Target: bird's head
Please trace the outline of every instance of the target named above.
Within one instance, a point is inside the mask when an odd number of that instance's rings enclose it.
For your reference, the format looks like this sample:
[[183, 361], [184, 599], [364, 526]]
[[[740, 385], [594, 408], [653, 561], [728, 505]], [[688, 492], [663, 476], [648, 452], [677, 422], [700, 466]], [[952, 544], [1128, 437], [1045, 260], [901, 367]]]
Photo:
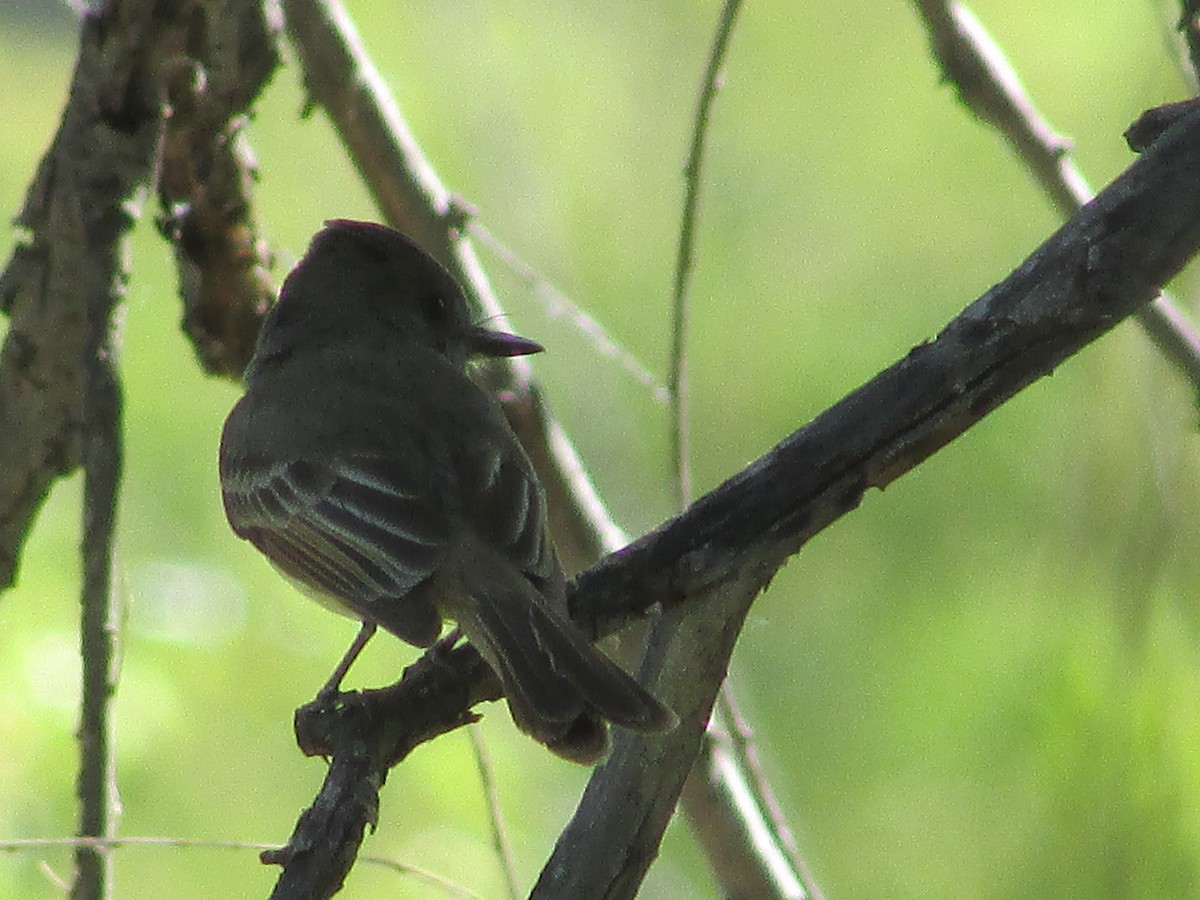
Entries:
[[438, 350], [460, 365], [472, 356], [503, 357], [531, 354], [544, 349], [534, 341], [473, 323], [461, 288], [444, 268], [409, 238], [383, 225], [351, 220], [331, 220], [314, 236], [304, 256], [285, 279], [277, 305], [264, 324], [262, 343], [270, 344], [274, 335], [289, 342], [304, 340], [335, 341], [364, 332], [394, 333], [397, 341], [412, 341]]

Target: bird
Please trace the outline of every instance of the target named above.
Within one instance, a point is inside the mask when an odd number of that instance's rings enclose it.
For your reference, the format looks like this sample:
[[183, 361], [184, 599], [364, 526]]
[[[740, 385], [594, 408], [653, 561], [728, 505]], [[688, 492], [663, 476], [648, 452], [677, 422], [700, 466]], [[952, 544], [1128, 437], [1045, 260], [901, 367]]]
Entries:
[[464, 293], [449, 273], [412, 240], [382, 224], [342, 219], [327, 221], [283, 283], [277, 302], [265, 318], [245, 376], [245, 392], [229, 413], [220, 438], [219, 471], [224, 509], [234, 533], [257, 547], [274, 566], [327, 607], [362, 621], [362, 630], [325, 688], [333, 692], [376, 626], [419, 648], [433, 645], [451, 620], [499, 678], [513, 720], [518, 728], [566, 759], [592, 764], [606, 753], [609, 723], [649, 733], [668, 731], [677, 721], [672, 711], [591, 643], [566, 612], [566, 581], [546, 526], [546, 499], [534, 469], [495, 398], [468, 377], [471, 359], [519, 356], [543, 350], [535, 341], [472, 322]]

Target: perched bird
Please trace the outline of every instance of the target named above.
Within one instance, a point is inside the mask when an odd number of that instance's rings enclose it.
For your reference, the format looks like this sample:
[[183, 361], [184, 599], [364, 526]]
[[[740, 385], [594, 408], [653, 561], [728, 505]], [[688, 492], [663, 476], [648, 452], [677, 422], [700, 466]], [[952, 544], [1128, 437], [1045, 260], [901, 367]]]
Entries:
[[543, 349], [531, 340], [471, 324], [463, 292], [447, 272], [406, 237], [382, 225], [336, 219], [327, 223], [283, 284], [278, 303], [266, 318], [246, 375], [246, 391], [223, 426], [219, 467], [225, 509], [232, 529], [325, 605], [365, 622], [360, 638], [327, 686], [333, 690], [376, 625], [422, 648], [436, 641], [446, 619], [453, 620], [501, 680], [512, 717], [518, 727], [565, 757], [590, 763], [604, 753], [608, 736], [603, 720], [646, 732], [672, 728], [674, 714], [591, 644], [567, 616], [563, 574], [546, 529], [545, 499], [532, 466], [497, 403], [465, 374], [469, 358], [524, 355]]

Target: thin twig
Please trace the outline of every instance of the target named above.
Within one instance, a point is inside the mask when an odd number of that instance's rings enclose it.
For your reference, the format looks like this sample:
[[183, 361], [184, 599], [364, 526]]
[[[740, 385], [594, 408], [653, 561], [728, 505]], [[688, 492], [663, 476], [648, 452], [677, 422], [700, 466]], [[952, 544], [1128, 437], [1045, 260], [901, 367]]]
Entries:
[[[122, 467], [122, 395], [116, 368], [116, 349], [112, 319], [118, 302], [117, 269], [120, 257], [115, 239], [110, 248], [114, 280], [111, 292], [94, 294], [89, 300], [88, 331], [84, 405], [84, 520], [82, 550], [83, 583], [81, 625], [82, 679], [78, 792], [80, 807], [78, 832], [82, 836], [108, 837], [113, 833], [118, 805], [113, 736], [112, 709], [119, 674], [120, 600], [114, 580], [115, 518]], [[76, 852], [77, 875], [71, 898], [100, 898], [110, 895], [111, 865], [108, 854], [97, 848], [80, 846]]]
[[1177, 24], [1178, 29], [1183, 36], [1188, 52], [1191, 80], [1194, 85], [1200, 77], [1200, 3], [1195, 0], [1181, 0], [1181, 14]]
[[500, 862], [505, 877], [507, 890], [510, 900], [517, 900], [520, 895], [519, 881], [511, 846], [507, 836], [496, 780], [490, 758], [478, 723], [472, 723], [467, 730], [475, 758], [486, 803], [493, 846]]
[[[761, 817], [768, 845], [762, 848], [764, 854], [782, 853], [784, 858], [773, 863], [778, 867], [790, 866], [792, 871], [779, 874], [781, 880], [794, 874], [801, 882], [809, 900], [823, 900], [823, 895], [799, 853], [782, 809], [770, 785], [759, 759], [752, 729], [741, 711], [727, 679], [718, 697], [718, 707], [725, 734], [729, 740], [730, 766], [732, 770], [726, 780], [733, 783], [745, 782], [752, 804], [744, 817], [749, 822]], [[761, 846], [757, 839], [754, 846]]]
[[684, 509], [691, 501], [690, 455], [688, 448], [688, 409], [687, 346], [689, 311], [688, 291], [694, 262], [694, 249], [704, 151], [712, 108], [723, 80], [722, 67], [742, 0], [726, 0], [723, 6], [704, 74], [696, 111], [688, 160], [685, 169], [685, 196], [682, 214], [672, 295], [672, 337], [668, 367], [668, 389], [671, 402], [671, 443], [677, 503], [677, 509]]
[[654, 374], [627, 348], [618, 343], [604, 327], [497, 238], [476, 218], [467, 223], [467, 230], [505, 264], [543, 304], [550, 319], [566, 317], [577, 331], [589, 340], [600, 357], [612, 360], [650, 395], [655, 402], [667, 406], [670, 402], [668, 389], [658, 381]]
[[[0, 840], [0, 853], [19, 853], [42, 849], [82, 847], [109, 850], [130, 847], [170, 847], [184, 849], [205, 849], [269, 851], [277, 848], [277, 844], [265, 842], [179, 838], [155, 836], [113, 836], [105, 838], [73, 837]], [[482, 900], [481, 895], [467, 889], [438, 874], [422, 868], [383, 857], [362, 854], [358, 859], [362, 863], [383, 868], [424, 881], [450, 896], [464, 900]]]
[[[783, 852], [776, 827], [763, 816], [763, 808], [751, 783], [744, 778], [748, 771], [736, 756], [722, 717], [716, 713], [722, 706], [718, 700], [713, 719], [704, 735], [704, 752], [711, 768], [711, 777], [703, 778], [694, 770], [683, 789], [682, 801], [687, 809], [695, 808], [702, 812], [733, 806], [741, 812], [740, 816], [718, 816], [703, 818], [689, 814], [688, 823], [707, 855], [716, 858], [724, 896], [804, 898], [815, 895], [797, 876], [792, 863]], [[724, 854], [731, 848], [735, 850], [742, 845], [752, 846], [757, 854], [736, 853], [728, 858]], [[739, 885], [737, 894], [730, 891], [729, 884]]]
[[[798, 898], [816, 894], [777, 804], [749, 743], [750, 732], [737, 709], [727, 683], [717, 695], [709, 730], [681, 795], [681, 805], [706, 854], [726, 896]], [[678, 510], [685, 509], [692, 499], [689, 444], [687, 364], [690, 278], [693, 267], [704, 152], [713, 106], [723, 82], [723, 66], [741, 0], [727, 0], [722, 9], [704, 73], [694, 121], [689, 156], [685, 169], [685, 189], [672, 298], [673, 325], [668, 380], [670, 394], [672, 460]], [[734, 723], [745, 740], [734, 742], [720, 728], [721, 721]], [[679, 627], [695, 627], [685, 620]]]
[[[709, 777], [701, 779], [699, 770], [690, 776], [681, 799], [692, 827], [721, 876], [723, 888], [728, 896], [799, 898], [822, 900], [822, 894], [798, 850], [785, 817], [759, 761], [753, 734], [733, 697], [728, 677], [717, 696], [702, 753]], [[727, 806], [736, 810], [736, 814], [712, 815], [713, 811], [723, 811]]]
[[[1095, 196], [1070, 155], [1070, 142], [1056, 133], [1035, 108], [1010, 62], [976, 17], [962, 4], [948, 0], [913, 0], [930, 37], [933, 52], [946, 79], [956, 86], [962, 101], [972, 113], [998, 131], [1006, 139], [1065, 220]], [[1135, 314], [1138, 320], [1160, 351], [1191, 381], [1200, 405], [1200, 333], [1165, 292]]]

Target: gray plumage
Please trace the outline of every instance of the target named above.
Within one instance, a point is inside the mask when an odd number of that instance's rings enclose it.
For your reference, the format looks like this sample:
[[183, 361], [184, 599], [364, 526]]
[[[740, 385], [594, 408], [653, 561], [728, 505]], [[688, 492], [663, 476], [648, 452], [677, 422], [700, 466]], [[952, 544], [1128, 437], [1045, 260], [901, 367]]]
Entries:
[[546, 531], [544, 497], [531, 465], [495, 400], [474, 384], [464, 371], [469, 357], [516, 355], [541, 349], [528, 340], [470, 325], [464, 296], [449, 275], [406, 238], [378, 224], [333, 220], [321, 231], [283, 285], [279, 302], [266, 319], [246, 380], [247, 392], [230, 414], [221, 439], [220, 472], [226, 513], [235, 532], [256, 545], [277, 567], [330, 607], [380, 626], [412, 644], [425, 647], [437, 640], [444, 619], [455, 620], [500, 678], [516, 725], [565, 756], [587, 762], [603, 752], [605, 733], [597, 717], [643, 731], [671, 728], [673, 715], [591, 644], [566, 616], [563, 575]]

